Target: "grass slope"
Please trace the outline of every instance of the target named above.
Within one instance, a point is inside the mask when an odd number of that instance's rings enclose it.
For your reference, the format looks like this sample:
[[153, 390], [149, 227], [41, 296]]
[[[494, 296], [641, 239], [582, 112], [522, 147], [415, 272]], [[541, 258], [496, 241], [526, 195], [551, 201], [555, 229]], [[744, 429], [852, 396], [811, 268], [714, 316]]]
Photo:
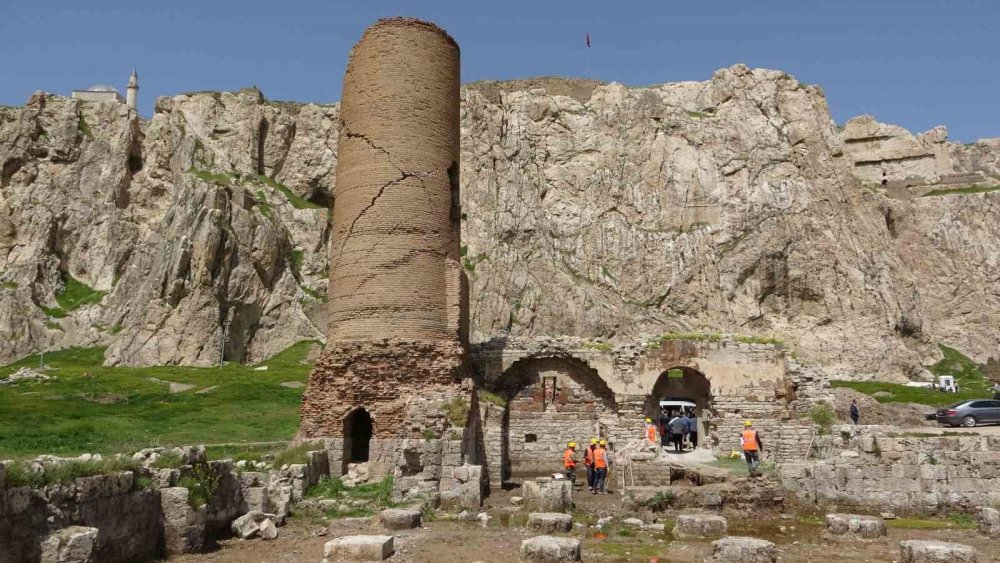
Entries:
[[[233, 364], [220, 368], [195, 368], [172, 366], [141, 368], [105, 367], [103, 349], [70, 349], [45, 354], [45, 362], [54, 369], [46, 373], [59, 377], [57, 381], [0, 386], [0, 459], [32, 457], [39, 454], [69, 455], [126, 452], [149, 446], [278, 441], [291, 439], [298, 428], [300, 399], [303, 389], [284, 388], [279, 384], [286, 381], [306, 381], [311, 366], [302, 362], [312, 342], [300, 342], [263, 364], [269, 367], [268, 371], [254, 371], [252, 366]], [[23, 366], [38, 367], [39, 357], [33, 356], [0, 368], [0, 379]], [[150, 379], [197, 385], [193, 390], [171, 394], [167, 385]], [[213, 386], [217, 387], [203, 394], [196, 391]]]
[[831, 381], [832, 387], [848, 387], [869, 395], [879, 392], [889, 393], [889, 395], [880, 395], [875, 399], [882, 403], [902, 402], [923, 404], [936, 407], [949, 405], [961, 400], [991, 397], [990, 383], [980, 370], [977, 364], [957, 350], [940, 344], [939, 346], [945, 358], [927, 368], [936, 375], [953, 375], [958, 383], [960, 389], [959, 393], [943, 393], [935, 389], [909, 387], [899, 384], [871, 381], [858, 382], [854, 381]]

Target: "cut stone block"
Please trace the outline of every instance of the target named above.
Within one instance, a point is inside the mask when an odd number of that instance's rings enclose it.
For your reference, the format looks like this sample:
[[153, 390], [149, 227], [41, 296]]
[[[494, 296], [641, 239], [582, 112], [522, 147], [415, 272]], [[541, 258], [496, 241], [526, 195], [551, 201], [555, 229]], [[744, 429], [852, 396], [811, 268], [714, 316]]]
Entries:
[[725, 536], [728, 530], [727, 520], [722, 516], [707, 514], [680, 514], [677, 519], [672, 533], [679, 538], [716, 537]]
[[637, 518], [627, 518], [623, 520], [623, 524], [627, 526], [641, 529], [645, 526], [642, 520]]
[[408, 529], [419, 528], [421, 526], [422, 516], [420, 511], [407, 509], [387, 509], [379, 512], [379, 521], [383, 527], [393, 530]]
[[529, 513], [527, 524], [529, 528], [535, 529], [545, 534], [561, 532], [569, 532], [572, 528], [572, 518], [569, 514], [557, 513]]
[[161, 507], [164, 525], [164, 542], [168, 554], [195, 553], [201, 551], [204, 546], [206, 533], [207, 511], [206, 505], [196, 509], [191, 508], [188, 502], [189, 490], [183, 487], [170, 487], [160, 489]]
[[712, 562], [739, 563], [776, 563], [778, 556], [777, 548], [772, 542], [757, 538], [733, 536], [720, 539], [713, 542], [713, 555], [707, 560]]
[[276, 525], [270, 518], [266, 518], [259, 524], [259, 534], [262, 540], [272, 540], [278, 538], [278, 530]]
[[344, 536], [327, 542], [324, 546], [324, 557], [336, 561], [381, 561], [386, 559], [394, 553], [394, 537], [381, 535], [356, 535], [354, 536]]
[[531, 563], [555, 563], [581, 561], [580, 541], [573, 538], [542, 535], [524, 540], [521, 545], [520, 556], [522, 562]]
[[72, 526], [56, 532], [46, 537], [41, 544], [41, 553], [39, 561], [43, 563], [93, 563], [93, 548], [99, 532], [98, 528]]
[[522, 485], [524, 506], [530, 509], [547, 512], [556, 512], [569, 509], [573, 507], [572, 490], [572, 483], [567, 480], [546, 480], [541, 479], [524, 481]]
[[885, 521], [880, 517], [849, 514], [827, 514], [826, 519], [827, 531], [832, 534], [837, 535], [843, 535], [848, 534], [867, 539], [874, 539], [886, 536], [887, 532]]
[[997, 509], [986, 507], [981, 507], [977, 517], [980, 532], [984, 533], [992, 538], [1000, 539], [1000, 513]]
[[961, 544], [945, 542], [916, 540], [908, 540], [900, 542], [900, 554], [902, 563], [977, 563], [977, 552], [973, 547]]

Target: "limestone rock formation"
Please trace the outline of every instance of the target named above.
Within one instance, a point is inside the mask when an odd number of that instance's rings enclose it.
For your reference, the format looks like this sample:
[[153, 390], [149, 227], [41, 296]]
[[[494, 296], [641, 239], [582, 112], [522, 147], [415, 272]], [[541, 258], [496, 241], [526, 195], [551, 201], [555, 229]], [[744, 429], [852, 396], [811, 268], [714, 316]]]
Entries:
[[[969, 146], [949, 143], [942, 128], [917, 136], [865, 117], [836, 130], [820, 88], [802, 85], [784, 73], [736, 66], [718, 71], [709, 81], [675, 83], [645, 88], [556, 79], [466, 85], [462, 94], [462, 260], [470, 281], [472, 339], [560, 334], [608, 338], [681, 331], [725, 332], [777, 336], [842, 377], [919, 377], [944, 342], [983, 362], [995, 355], [1000, 336], [1000, 192], [918, 197], [907, 186], [990, 184], [1000, 172], [1000, 140], [985, 140]], [[339, 131], [339, 107], [268, 102], [255, 88], [235, 93], [198, 93], [159, 99], [153, 119], [145, 123], [121, 105], [88, 103], [40, 94], [22, 108], [0, 108], [0, 361], [66, 345], [107, 346], [111, 364], [180, 363], [205, 366], [218, 361], [227, 320], [226, 360], [260, 361], [296, 341], [324, 337], [328, 223]], [[103, 294], [58, 318], [50, 315], [66, 285], [78, 281]], [[894, 185], [877, 190], [883, 166]]]

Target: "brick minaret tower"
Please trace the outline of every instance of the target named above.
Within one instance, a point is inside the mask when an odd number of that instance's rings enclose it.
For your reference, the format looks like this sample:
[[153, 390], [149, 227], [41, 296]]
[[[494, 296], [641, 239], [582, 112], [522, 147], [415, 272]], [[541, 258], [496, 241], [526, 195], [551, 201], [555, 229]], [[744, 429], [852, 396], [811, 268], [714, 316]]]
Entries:
[[466, 366], [467, 328], [467, 289], [459, 259], [460, 232], [459, 169], [459, 48], [451, 37], [435, 25], [412, 19], [383, 19], [368, 29], [351, 53], [343, 85], [330, 258], [328, 345], [310, 376], [301, 411], [301, 437], [342, 439], [342, 463], [368, 461], [392, 464], [391, 456], [403, 438], [454, 438], [468, 423], [472, 389]]

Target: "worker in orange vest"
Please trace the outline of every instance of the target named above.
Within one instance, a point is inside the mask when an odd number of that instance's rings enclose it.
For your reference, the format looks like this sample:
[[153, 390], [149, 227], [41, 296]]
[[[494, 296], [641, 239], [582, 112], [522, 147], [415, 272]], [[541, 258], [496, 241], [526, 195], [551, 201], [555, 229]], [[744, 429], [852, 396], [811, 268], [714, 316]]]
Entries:
[[590, 441], [590, 445], [585, 449], [584, 462], [587, 474], [587, 484], [588, 488], [593, 488], [595, 475], [594, 464], [594, 453], [598, 446], [598, 439], [593, 437]]
[[655, 446], [656, 444], [656, 426], [652, 422], [650, 417], [645, 418], [644, 431], [644, 435], [649, 444]]
[[564, 452], [564, 466], [566, 478], [570, 480], [575, 486], [576, 472], [576, 463], [574, 457], [577, 444], [574, 442], [569, 442], [567, 448]]
[[750, 476], [757, 476], [757, 468], [760, 463], [760, 452], [764, 449], [758, 432], [753, 427], [752, 421], [748, 420], [744, 422], [744, 427], [741, 434], [741, 443], [748, 468]]
[[592, 494], [607, 494], [606, 490], [606, 482], [609, 465], [606, 440], [601, 440], [597, 448], [594, 453], [594, 457], [595, 479], [592, 488]]

